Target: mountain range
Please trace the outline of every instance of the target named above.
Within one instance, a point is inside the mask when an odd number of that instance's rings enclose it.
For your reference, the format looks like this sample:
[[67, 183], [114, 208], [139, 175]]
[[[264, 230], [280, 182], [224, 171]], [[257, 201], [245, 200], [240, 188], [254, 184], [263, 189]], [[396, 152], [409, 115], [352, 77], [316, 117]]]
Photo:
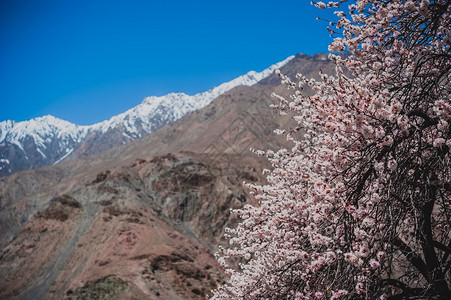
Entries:
[[206, 91], [192, 96], [184, 93], [172, 93], [159, 97], [147, 97], [138, 105], [121, 114], [114, 116], [108, 120], [89, 126], [80, 126], [50, 115], [21, 122], [7, 120], [0, 123], [0, 177], [11, 174], [17, 171], [27, 169], [34, 169], [42, 166], [56, 164], [67, 159], [87, 156], [105, 151], [115, 146], [129, 143], [179, 119], [189, 112], [197, 110], [206, 106], [214, 99], [237, 86], [250, 86], [271, 75], [275, 69], [282, 67], [294, 57], [290, 56], [283, 61], [273, 65], [261, 72], [250, 71], [246, 74]]
[[[225, 228], [234, 226], [239, 219], [229, 210], [246, 204], [259, 205], [243, 185], [243, 181], [265, 184], [262, 169], [271, 167], [266, 160], [251, 153], [248, 148], [276, 150], [285, 147], [292, 147], [283, 136], [276, 136], [273, 131], [278, 128], [287, 129], [294, 123], [290, 115], [283, 117], [269, 107], [276, 100], [270, 96], [274, 92], [288, 97], [291, 92], [281, 85], [279, 78], [271, 74], [252, 85], [238, 85], [218, 95], [202, 108], [188, 112], [183, 117], [144, 136], [96, 154], [76, 156], [53, 165], [17, 172], [0, 178], [0, 279], [0, 299], [203, 299], [219, 284], [228, 278], [213, 256], [219, 247], [228, 244], [224, 238]], [[281, 72], [293, 78], [298, 71], [308, 77], [319, 77], [318, 72], [333, 73], [334, 65], [323, 55], [307, 56], [298, 54], [280, 67]]]

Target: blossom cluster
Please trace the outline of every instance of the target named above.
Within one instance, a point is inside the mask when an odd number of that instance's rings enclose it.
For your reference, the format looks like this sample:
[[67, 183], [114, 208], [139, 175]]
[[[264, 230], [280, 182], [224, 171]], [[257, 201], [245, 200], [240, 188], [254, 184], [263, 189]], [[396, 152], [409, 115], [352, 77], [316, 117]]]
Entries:
[[[274, 170], [266, 170], [268, 185], [246, 184], [260, 204], [257, 208], [250, 205], [235, 211], [243, 220], [236, 228], [228, 229], [230, 248], [220, 250], [218, 258], [230, 275], [229, 282], [215, 290], [213, 299], [329, 299], [349, 298], [384, 299], [390, 296], [410, 297], [415, 295], [449, 297], [451, 285], [451, 189], [450, 185], [451, 119], [450, 87], [451, 71], [451, 6], [449, 1], [406, 1], [358, 0], [348, 6], [348, 12], [338, 11], [348, 1], [314, 2], [317, 7], [337, 9], [334, 34], [339, 33], [330, 46], [330, 57], [337, 64], [335, 76], [321, 74], [321, 80], [308, 79], [298, 73], [296, 83], [279, 72], [282, 82], [295, 92], [290, 100], [274, 95], [278, 102], [274, 107], [284, 113], [291, 110], [302, 138], [290, 131], [276, 131], [287, 136], [294, 147], [277, 151], [254, 151], [259, 155], [267, 156]], [[232, 269], [230, 262], [237, 259], [241, 261], [239, 270]], [[304, 92], [307, 88], [315, 91], [311, 97]], [[348, 52], [348, 56], [341, 56], [338, 52]], [[344, 68], [353, 76], [345, 76]]]

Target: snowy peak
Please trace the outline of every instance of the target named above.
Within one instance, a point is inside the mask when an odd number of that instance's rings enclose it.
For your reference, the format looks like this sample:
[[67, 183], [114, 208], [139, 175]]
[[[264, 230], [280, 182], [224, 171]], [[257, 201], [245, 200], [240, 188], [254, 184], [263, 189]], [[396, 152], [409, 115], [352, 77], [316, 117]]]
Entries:
[[200, 109], [209, 104], [212, 100], [234, 88], [241, 85], [250, 86], [255, 84], [273, 73], [276, 69], [280, 68], [295, 57], [291, 56], [286, 59], [260, 72], [251, 71], [246, 74], [204, 92], [193, 95], [188, 95], [184, 93], [172, 93], [162, 96], [154, 96], [146, 97], [138, 106], [134, 107], [127, 111], [102, 122], [90, 126], [90, 130], [99, 130], [103, 133], [122, 126], [125, 130], [124, 135], [132, 139], [140, 137], [172, 122], [183, 117], [186, 113]]
[[0, 176], [7, 175], [19, 170], [34, 168], [54, 163], [61, 160], [66, 157], [81, 143], [87, 132], [87, 127], [83, 126], [79, 126], [64, 120], [48, 115], [47, 116], [35, 118], [30, 120], [21, 122], [5, 121], [0, 123], [1, 136], [0, 143]]
[[[128, 110], [105, 121], [90, 126], [90, 130], [99, 130], [103, 133], [120, 126], [125, 126], [127, 131], [132, 134], [137, 134], [138, 132], [137, 128], [133, 128], [133, 123], [142, 121], [145, 123], [149, 123], [155, 115], [169, 112], [166, 110], [171, 110], [173, 115], [179, 118], [183, 116], [193, 106], [190, 104], [192, 96], [187, 95], [183, 93], [171, 93], [160, 97], [154, 96], [147, 97], [138, 105]], [[150, 124], [142, 124], [144, 127], [143, 131], [150, 132], [152, 126], [146, 126]]]
[[266, 69], [260, 72], [250, 71], [246, 74], [224, 83], [205, 92], [202, 92], [192, 96], [182, 93], [172, 93], [159, 97], [153, 96], [145, 98], [141, 104], [151, 105], [156, 108], [159, 104], [168, 102], [168, 100], [172, 103], [179, 103], [190, 102], [191, 106], [196, 108], [194, 109], [199, 109], [209, 104], [213, 99], [238, 86], [250, 86], [256, 84], [261, 80], [272, 74], [275, 70], [280, 68], [286, 64], [296, 56], [290, 56], [285, 60], [273, 65]]
[[4, 140], [9, 131], [13, 128], [16, 123], [15, 121], [8, 120], [0, 122], [0, 143]]
[[21, 122], [7, 121], [1, 122], [0, 127], [1, 133], [0, 144], [6, 140], [19, 146], [22, 141], [28, 137], [32, 136], [37, 144], [44, 144], [47, 138], [55, 136], [62, 139], [70, 138], [79, 141], [82, 137], [84, 131], [85, 133], [86, 126], [78, 126], [69, 122], [50, 115], [36, 118], [26, 121]]
[[175, 102], [179, 102], [180, 100], [190, 96], [184, 93], [169, 93], [169, 94], [162, 96], [151, 96], [144, 98], [144, 99], [141, 104], [152, 105], [156, 107], [160, 103], [163, 101], [168, 100], [174, 100]]
[[209, 104], [212, 100], [230, 90], [238, 86], [249, 86], [253, 85], [257, 83], [264, 78], [272, 74], [275, 70], [280, 68], [286, 64], [295, 57], [291, 56], [283, 61], [273, 65], [266, 69], [260, 72], [251, 71], [244, 75], [238, 77], [228, 82], [222, 84], [205, 92], [194, 95], [196, 96], [199, 104], [199, 109]]

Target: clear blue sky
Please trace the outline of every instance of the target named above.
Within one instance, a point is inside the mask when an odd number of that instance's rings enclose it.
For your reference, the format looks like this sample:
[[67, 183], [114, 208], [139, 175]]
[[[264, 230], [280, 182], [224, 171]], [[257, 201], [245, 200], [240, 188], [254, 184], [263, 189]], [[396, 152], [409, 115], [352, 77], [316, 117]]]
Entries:
[[140, 103], [145, 96], [162, 95], [171, 92], [182, 92], [193, 94], [204, 91], [252, 70], [259, 71], [296, 53], [314, 54], [327, 51], [327, 46], [331, 39], [326, 30], [326, 22], [314, 19], [327, 13], [311, 6], [309, 0], [229, 0], [225, 1], [151, 0], [144, 1], [128, 0], [121, 1], [69, 0], [0, 0], [0, 121], [8, 119], [20, 121], [48, 114], [82, 125], [88, 125], [107, 119]]

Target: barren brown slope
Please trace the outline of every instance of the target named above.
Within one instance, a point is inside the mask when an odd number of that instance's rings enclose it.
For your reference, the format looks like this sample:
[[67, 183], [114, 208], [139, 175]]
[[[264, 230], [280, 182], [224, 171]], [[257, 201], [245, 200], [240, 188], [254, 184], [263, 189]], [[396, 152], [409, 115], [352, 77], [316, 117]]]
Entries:
[[[212, 254], [221, 242], [224, 227], [232, 225], [235, 221], [229, 210], [249, 202], [250, 197], [240, 184], [243, 180], [256, 182], [259, 178], [259, 173], [252, 165], [253, 161], [213, 157], [208, 154], [180, 153], [138, 160], [131, 165], [99, 174], [95, 180], [87, 185], [50, 201], [47, 209], [37, 214], [26, 226], [16, 239], [6, 246], [0, 254], [0, 298], [35, 299], [98, 299], [93, 296], [89, 298], [86, 293], [95, 294], [100, 284], [109, 278], [117, 280], [108, 292], [112, 298], [129, 293], [135, 298], [146, 299], [201, 299], [225, 277]], [[122, 282], [123, 288], [115, 291], [118, 284]]]

